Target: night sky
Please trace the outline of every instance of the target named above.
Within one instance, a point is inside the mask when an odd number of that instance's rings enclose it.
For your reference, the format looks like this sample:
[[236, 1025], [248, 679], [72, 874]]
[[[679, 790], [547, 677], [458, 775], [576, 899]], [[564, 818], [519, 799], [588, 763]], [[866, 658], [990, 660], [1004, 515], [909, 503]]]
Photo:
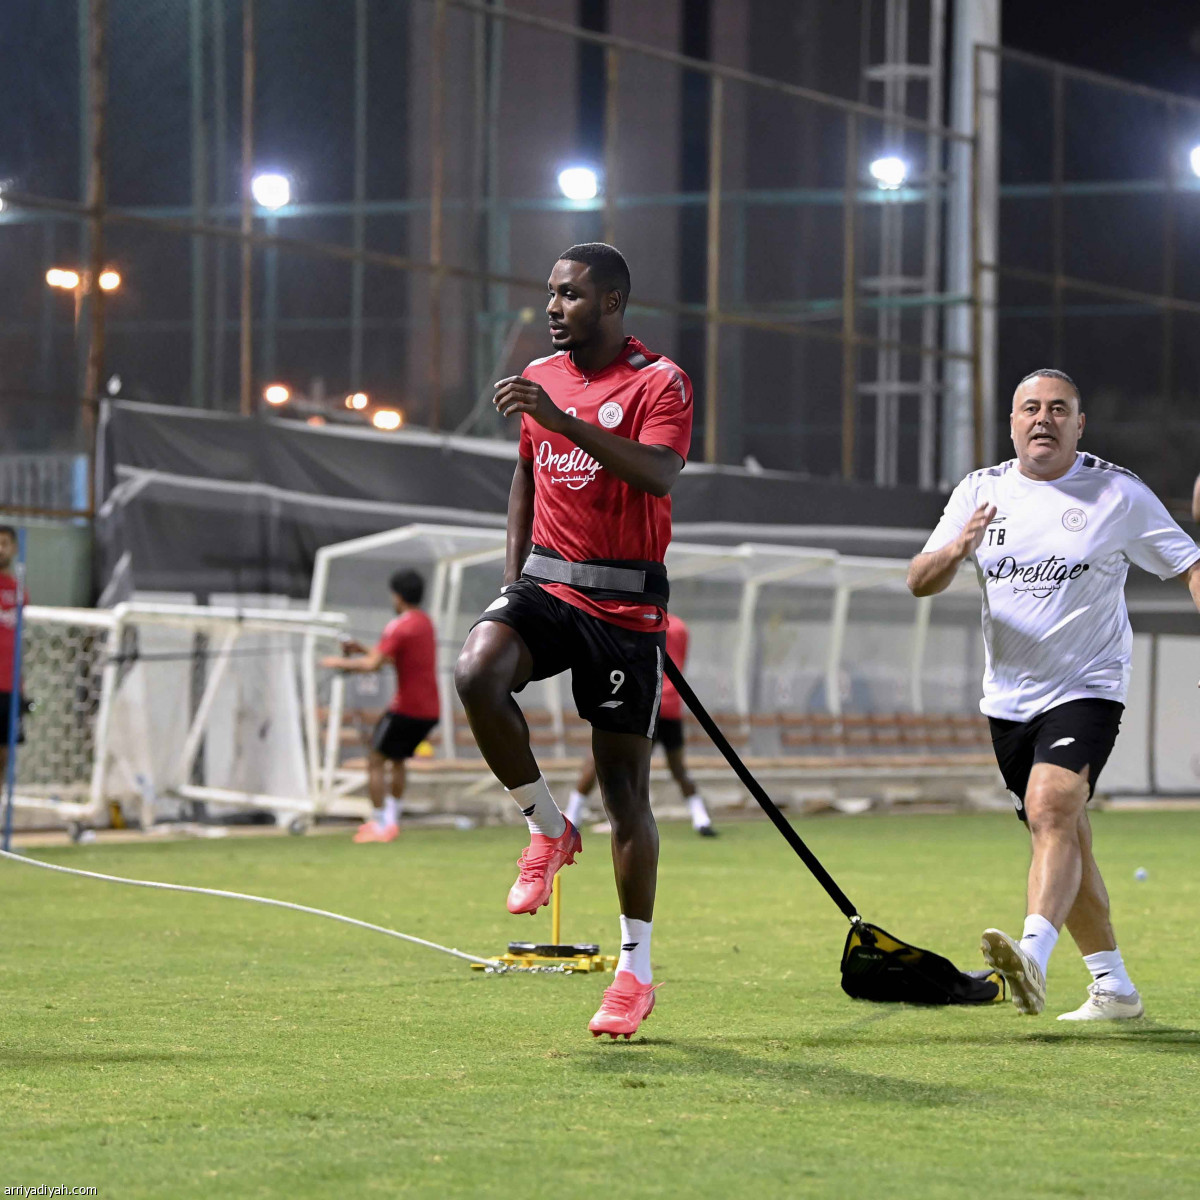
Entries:
[[1193, 0], [1153, 0], [1141, 5], [1125, 0], [1002, 0], [1002, 41], [1007, 46], [1162, 89], [1183, 93], [1200, 99], [1200, 4]]

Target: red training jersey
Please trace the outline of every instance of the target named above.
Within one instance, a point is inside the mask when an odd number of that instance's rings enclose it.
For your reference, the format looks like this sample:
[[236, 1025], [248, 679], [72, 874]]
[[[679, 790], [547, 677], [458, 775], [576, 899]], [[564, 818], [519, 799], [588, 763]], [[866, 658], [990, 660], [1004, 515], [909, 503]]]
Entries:
[[[666, 652], [682, 673], [685, 669], [690, 637], [689, 629], [681, 618], [672, 613], [668, 617], [666, 636]], [[674, 686], [664, 673], [659, 713], [660, 717], [671, 720], [681, 720], [683, 715], [682, 699]]]
[[391, 659], [396, 673], [396, 692], [388, 708], [389, 712], [423, 720], [438, 720], [440, 713], [436, 668], [436, 641], [434, 627], [428, 615], [420, 609], [410, 609], [395, 618], [386, 626], [377, 648], [379, 653]]
[[[18, 592], [16, 577], [7, 573], [0, 573], [0, 693], [8, 693], [19, 690], [13, 682], [16, 615]], [[24, 599], [25, 604], [29, 603], [27, 590]], [[5, 737], [8, 731], [0, 731], [0, 737]]]
[[[566, 437], [547, 430], [523, 414], [518, 453], [533, 464], [535, 497], [532, 540], [574, 562], [596, 559], [663, 561], [671, 536], [671, 498], [657, 497], [624, 483]], [[692, 388], [687, 376], [673, 361], [651, 352], [630, 336], [622, 353], [600, 372], [583, 373], [565, 351], [532, 362], [522, 374], [542, 386], [557, 406], [580, 419], [643, 444], [667, 446], [686, 460], [690, 447], [692, 420]], [[665, 613], [659, 606], [595, 599], [566, 585], [549, 583], [540, 585], [563, 601], [628, 630], [660, 631]]]

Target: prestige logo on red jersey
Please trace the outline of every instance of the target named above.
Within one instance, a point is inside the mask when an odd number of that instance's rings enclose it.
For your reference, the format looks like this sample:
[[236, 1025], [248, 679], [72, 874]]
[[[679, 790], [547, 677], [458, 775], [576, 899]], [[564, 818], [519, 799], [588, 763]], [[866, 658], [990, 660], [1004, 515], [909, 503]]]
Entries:
[[572, 490], [580, 490], [594, 480], [601, 466], [596, 460], [581, 449], [573, 446], [565, 453], [556, 453], [548, 439], [539, 444], [534, 462], [539, 471], [547, 471], [551, 484], [564, 484]]

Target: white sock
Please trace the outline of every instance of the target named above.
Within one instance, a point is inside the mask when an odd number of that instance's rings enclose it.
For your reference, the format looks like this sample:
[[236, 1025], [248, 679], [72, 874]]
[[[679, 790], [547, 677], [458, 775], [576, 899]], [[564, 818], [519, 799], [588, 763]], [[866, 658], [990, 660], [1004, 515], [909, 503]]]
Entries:
[[1082, 956], [1092, 975], [1094, 982], [1104, 981], [1104, 990], [1123, 996], [1133, 994], [1136, 990], [1126, 970], [1119, 948], [1108, 951], [1104, 951]]
[[397, 824], [400, 816], [400, 801], [395, 797], [391, 795], [387, 795], [384, 801], [384, 805], [382, 811], [382, 824]]
[[553, 838], [561, 837], [566, 828], [564, 816], [555, 803], [544, 777], [540, 773], [538, 779], [528, 784], [511, 789], [506, 789], [525, 817], [531, 832]]
[[1059, 933], [1050, 922], [1038, 914], [1031, 914], [1026, 917], [1019, 947], [1036, 962], [1045, 978], [1050, 955], [1058, 939]]
[[382, 827], [386, 822], [386, 808], [373, 808], [371, 821], [378, 826]]
[[574, 825], [578, 826], [583, 811], [586, 805], [586, 796], [574, 788], [569, 795], [568, 806], [565, 812], [566, 819]]
[[652, 921], [641, 921], [621, 915], [620, 919], [621, 935], [621, 950], [616, 969], [617, 972], [626, 971], [633, 973], [640, 983], [645, 984], [652, 982], [652, 970], [650, 956]]
[[687, 802], [691, 817], [693, 828], [697, 830], [711, 824], [711, 820], [703, 799], [698, 793], [688, 798]]

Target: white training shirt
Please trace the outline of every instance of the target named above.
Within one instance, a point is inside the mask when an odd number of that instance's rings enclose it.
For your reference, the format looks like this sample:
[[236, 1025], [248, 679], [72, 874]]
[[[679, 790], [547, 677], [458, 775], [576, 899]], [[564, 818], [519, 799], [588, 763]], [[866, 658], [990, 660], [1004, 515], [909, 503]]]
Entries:
[[937, 551], [954, 540], [980, 504], [994, 504], [998, 511], [972, 558], [983, 593], [982, 623], [987, 656], [980, 710], [989, 716], [1025, 722], [1052, 707], [1079, 698], [1101, 698], [1125, 703], [1129, 682], [1132, 636], [1124, 599], [1124, 584], [1130, 562], [1165, 579], [1178, 576], [1200, 558], [1200, 548], [1183, 532], [1149, 488], [1130, 471], [1081, 452], [1066, 475], [1046, 483], [1023, 476], [1015, 459], [969, 474], [958, 484], [923, 552]]

